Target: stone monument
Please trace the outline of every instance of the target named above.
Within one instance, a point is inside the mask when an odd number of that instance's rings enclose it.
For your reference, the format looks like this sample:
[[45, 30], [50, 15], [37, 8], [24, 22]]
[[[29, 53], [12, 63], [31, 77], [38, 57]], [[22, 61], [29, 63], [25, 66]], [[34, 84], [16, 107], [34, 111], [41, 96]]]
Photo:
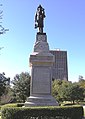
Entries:
[[41, 5], [39, 5], [39, 8], [38, 6], [37, 11], [35, 17], [35, 28], [38, 28], [38, 31], [36, 35], [36, 41], [34, 45], [34, 51], [30, 56], [30, 60], [29, 58], [31, 69], [31, 82], [30, 93], [30, 97], [28, 97], [26, 103], [25, 101], [25, 106], [57, 106], [58, 104], [55, 99], [51, 96], [51, 91], [52, 75], [52, 66], [54, 61], [54, 57], [53, 56], [49, 51], [49, 46], [47, 42], [47, 37], [46, 33], [43, 32], [43, 28], [44, 26], [43, 22], [45, 17], [45, 12]]

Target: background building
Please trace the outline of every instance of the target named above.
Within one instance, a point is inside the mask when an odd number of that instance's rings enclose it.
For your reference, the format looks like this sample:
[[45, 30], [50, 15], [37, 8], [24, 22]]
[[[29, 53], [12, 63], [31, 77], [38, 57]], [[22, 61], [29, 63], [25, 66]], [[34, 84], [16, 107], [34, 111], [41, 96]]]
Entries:
[[53, 65], [52, 72], [52, 78], [55, 79], [68, 80], [68, 72], [67, 59], [67, 51], [62, 51], [58, 49], [56, 50], [50, 50], [50, 52], [54, 55], [55, 61]]

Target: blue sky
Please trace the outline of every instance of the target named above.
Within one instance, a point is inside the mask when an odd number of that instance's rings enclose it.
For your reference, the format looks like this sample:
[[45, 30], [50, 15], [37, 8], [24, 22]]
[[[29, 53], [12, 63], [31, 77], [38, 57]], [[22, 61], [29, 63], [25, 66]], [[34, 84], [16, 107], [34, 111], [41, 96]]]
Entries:
[[85, 0], [35, 0], [22, 0], [24, 1], [18, 0], [1, 0], [3, 12], [3, 21], [2, 25], [9, 29], [9, 30], [6, 34], [2, 35], [0, 35], [0, 47], [4, 47], [0, 52], [0, 73], [5, 72], [7, 77], [9, 77], [13, 78], [17, 73], [19, 74], [26, 71], [30, 72], [29, 63], [29, 57], [30, 55], [33, 51], [33, 44], [34, 46], [37, 30], [34, 29], [34, 16], [37, 8], [40, 3], [45, 9], [46, 15], [44, 28], [44, 32], [46, 32], [50, 49], [55, 49], [59, 48], [62, 50], [66, 50], [68, 53], [68, 76], [70, 81], [78, 81], [78, 76], [81, 75], [85, 78]]

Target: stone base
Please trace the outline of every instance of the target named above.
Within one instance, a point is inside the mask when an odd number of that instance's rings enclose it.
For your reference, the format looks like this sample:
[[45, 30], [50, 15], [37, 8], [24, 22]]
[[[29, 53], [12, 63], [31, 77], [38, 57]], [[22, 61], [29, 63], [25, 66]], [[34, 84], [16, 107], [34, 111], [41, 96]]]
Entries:
[[47, 95], [42, 96], [44, 95], [40, 96], [42, 95], [38, 96], [32, 96], [28, 97], [27, 102], [26, 101], [24, 105], [25, 107], [32, 106], [58, 106], [58, 102], [56, 102], [56, 100], [50, 95], [47, 96]]

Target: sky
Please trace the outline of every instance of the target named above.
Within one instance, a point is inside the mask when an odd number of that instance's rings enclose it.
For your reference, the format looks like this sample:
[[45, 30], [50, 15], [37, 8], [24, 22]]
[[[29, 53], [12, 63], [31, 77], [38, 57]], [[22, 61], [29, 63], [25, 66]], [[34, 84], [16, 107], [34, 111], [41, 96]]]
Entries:
[[0, 1], [3, 5], [0, 9], [3, 9], [3, 21], [2, 25], [6, 28], [10, 30], [5, 33], [6, 34], [0, 35], [0, 47], [4, 47], [0, 52], [0, 73], [5, 72], [6, 76], [11, 78], [11, 81], [16, 74], [20, 74], [22, 72], [28, 72], [30, 73], [29, 61], [29, 57], [32, 52], [33, 52], [33, 48], [36, 38], [37, 29], [34, 29], [34, 18], [36, 10], [39, 4], [41, 4], [43, 8], [44, 7], [46, 15], [46, 17], [44, 21], [44, 32], [46, 32], [47, 36], [47, 40], [49, 44], [50, 50], [53, 50], [59, 48], [60, 50], [64, 50], [67, 51], [68, 59], [68, 80], [73, 82], [78, 81], [79, 74], [80, 75], [82, 75], [85, 79], [85, 0], [35, 0], [0, 0]]

